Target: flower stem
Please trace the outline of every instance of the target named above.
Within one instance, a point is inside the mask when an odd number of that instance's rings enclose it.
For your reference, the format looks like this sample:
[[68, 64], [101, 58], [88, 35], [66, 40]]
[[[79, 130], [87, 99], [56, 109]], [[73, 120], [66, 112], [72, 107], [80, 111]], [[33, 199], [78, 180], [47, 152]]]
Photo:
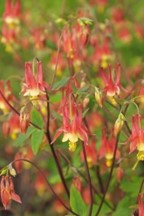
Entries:
[[[62, 171], [61, 167], [58, 160], [57, 156], [55, 152], [54, 146], [50, 144], [52, 140], [51, 141], [51, 137], [49, 131], [49, 121], [50, 117], [49, 112], [50, 112], [49, 107], [49, 98], [47, 94], [46, 93], [47, 99], [47, 116], [48, 114], [47, 121], [47, 131], [45, 133], [49, 143], [51, 151], [55, 160], [59, 173], [60, 176], [65, 189], [68, 196], [69, 198], [69, 191], [66, 184]], [[14, 106], [12, 106], [1, 91], [0, 89], [0, 94], [3, 99], [7, 104], [10, 108], [12, 110], [18, 115], [20, 115], [20, 113], [16, 110]], [[30, 122], [30, 124], [39, 129], [41, 129], [40, 127], [36, 125], [32, 122]]]
[[[4, 95], [0, 89], [0, 94], [3, 99], [4, 100], [11, 110], [19, 116], [20, 116], [19, 110], [18, 112], [13, 105], [11, 105]], [[37, 125], [30, 121], [30, 124], [36, 128], [40, 130], [42, 130], [42, 128], [41, 128]]]
[[103, 184], [100, 173], [100, 168], [98, 164], [96, 167], [96, 174], [98, 181], [101, 193], [103, 194], [104, 192], [104, 188]]
[[90, 205], [89, 212], [88, 216], [91, 216], [92, 215], [93, 201], [92, 185], [91, 178], [88, 166], [87, 158], [86, 153], [85, 146], [84, 142], [82, 142], [82, 146], [84, 158], [86, 169], [88, 177], [89, 188], [90, 192]]
[[70, 197], [69, 190], [66, 183], [62, 170], [61, 166], [56, 153], [54, 147], [54, 145], [51, 145], [52, 140], [51, 137], [49, 128], [50, 124], [50, 110], [49, 101], [49, 97], [46, 91], [47, 103], [47, 124], [46, 131], [46, 135], [51, 151], [56, 163], [57, 168], [62, 182], [68, 197]]
[[143, 179], [140, 186], [139, 190], [139, 194], [138, 192], [139, 195], [142, 191], [142, 190], [144, 183], [144, 177]]
[[12, 110], [18, 115], [20, 115], [18, 111], [11, 105], [4, 95], [0, 89], [0, 94], [2, 98], [10, 108]]
[[[66, 156], [66, 155], [59, 151], [60, 156], [68, 163], [73, 171], [77, 174], [78, 174], [82, 177], [84, 181], [88, 183], [88, 179], [87, 178], [78, 168], [74, 167], [72, 163]], [[98, 195], [97, 196], [101, 199], [102, 199], [102, 195], [98, 192], [94, 185], [92, 183], [92, 188], [94, 193]], [[111, 206], [106, 200], [104, 201], [107, 206], [112, 210], [114, 210], [114, 208], [115, 207]]]
[[20, 158], [20, 159], [13, 160], [11, 163], [11, 165], [12, 165], [17, 162], [20, 161], [27, 162], [34, 166], [40, 173], [42, 175], [46, 182], [48, 186], [54, 195], [65, 208], [67, 210], [73, 214], [77, 216], [80, 216], [78, 214], [74, 212], [66, 205], [65, 204], [61, 199], [55, 192], [51, 185], [47, 179], [44, 173], [39, 167], [40, 166], [38, 166], [33, 162], [29, 160], [24, 158]]
[[111, 181], [114, 168], [115, 161], [116, 155], [116, 153], [118, 146], [119, 135], [118, 134], [115, 147], [114, 151], [113, 156], [112, 164], [109, 176], [106, 187], [105, 192], [103, 195], [101, 202], [95, 216], [98, 216], [104, 203], [106, 194], [107, 194], [109, 187]]

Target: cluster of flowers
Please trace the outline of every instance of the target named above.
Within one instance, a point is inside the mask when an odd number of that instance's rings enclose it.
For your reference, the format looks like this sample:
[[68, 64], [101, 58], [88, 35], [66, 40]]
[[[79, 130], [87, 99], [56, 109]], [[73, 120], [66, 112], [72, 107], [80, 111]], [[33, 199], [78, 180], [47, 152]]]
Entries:
[[[69, 71], [70, 76], [64, 83], [60, 82], [60, 87], [55, 88], [53, 84], [49, 84], [45, 81], [42, 66], [42, 61], [37, 60], [25, 63], [24, 79], [21, 84], [20, 101], [13, 94], [10, 81], [0, 81], [0, 110], [5, 119], [2, 124], [2, 132], [5, 137], [10, 136], [14, 141], [20, 133], [27, 134], [28, 129], [32, 126], [44, 131], [42, 141], [43, 147], [48, 140], [55, 157], [54, 149], [56, 144], [60, 142], [68, 144], [67, 152], [70, 156], [74, 154], [80, 143], [84, 144], [86, 152], [88, 167], [90, 169], [98, 164], [102, 164], [104, 170], [102, 174], [116, 165], [117, 175], [117, 179], [119, 183], [123, 176], [123, 170], [120, 165], [120, 162], [123, 158], [126, 150], [127, 155], [137, 151], [137, 161], [144, 161], [144, 130], [142, 126], [142, 116], [138, 109], [144, 106], [144, 88], [141, 82], [137, 92], [129, 85], [126, 89], [122, 83], [121, 78], [124, 72], [122, 66], [117, 60], [116, 54], [112, 47], [112, 40], [108, 35], [113, 34], [110, 23], [101, 24], [98, 31], [92, 31], [93, 22], [91, 18], [85, 17], [85, 14], [80, 11], [75, 22], [70, 25], [67, 22], [62, 30], [61, 36], [57, 33], [48, 37], [45, 27], [40, 30], [39, 28], [31, 30], [32, 40], [36, 49], [41, 50], [46, 49], [46, 41], [50, 39], [56, 45], [56, 49], [52, 50], [50, 54], [50, 68], [53, 74], [53, 83], [57, 77], [61, 77], [63, 73]], [[3, 17], [2, 37], [1, 42], [4, 43], [8, 52], [15, 52], [18, 46], [27, 49], [30, 44], [26, 44], [23, 38], [19, 38], [21, 27], [20, 22], [27, 23], [27, 19], [23, 15], [21, 11], [21, 4], [20, 0], [13, 1], [7, 0]], [[0, 194], [2, 203], [6, 210], [13, 199], [21, 204], [21, 199], [15, 192], [11, 175], [1, 172]], [[116, 27], [115, 30], [116, 36], [125, 43], [129, 43], [132, 39], [124, 12], [121, 8], [115, 8], [112, 13], [112, 20]], [[42, 128], [32, 122], [31, 114], [34, 107], [41, 115], [44, 123]], [[25, 154], [22, 148], [15, 156], [15, 160], [26, 157], [35, 158], [29, 145]], [[134, 104], [139, 111], [135, 114], [131, 116], [132, 124], [128, 125], [127, 114], [127, 110], [131, 104]], [[144, 193], [139, 193], [138, 197], [139, 215], [143, 216], [144, 212]], [[88, 74], [84, 71], [91, 70], [91, 65], [97, 73], [96, 84], [92, 84]], [[109, 1], [93, 1], [89, 1], [91, 5], [98, 4], [98, 8], [103, 11]], [[137, 37], [141, 40], [144, 36], [144, 30], [137, 24], [135, 27]], [[75, 177], [72, 182], [82, 194], [81, 179]], [[119, 139], [121, 132], [125, 134], [126, 138], [126, 144], [118, 146]], [[45, 184], [39, 175], [36, 181], [36, 187], [44, 190], [43, 185]], [[61, 94], [59, 102], [54, 104], [51, 101], [51, 97], [59, 92]], [[101, 111], [108, 112], [110, 119], [114, 116], [112, 124], [107, 122], [109, 116], [101, 115]], [[80, 158], [81, 162], [85, 161], [85, 155], [81, 148], [80, 153]], [[107, 104], [116, 110], [117, 117], [107, 108]], [[17, 170], [21, 170], [22, 165], [19, 161], [15, 166]], [[102, 132], [100, 139], [95, 134], [97, 129]], [[90, 198], [86, 201], [87, 193], [83, 196], [87, 203], [91, 202]], [[51, 115], [50, 108], [56, 112]], [[54, 139], [51, 139], [50, 133], [51, 131]], [[116, 67], [112, 66], [116, 61]], [[140, 74], [141, 69], [136, 73]], [[100, 113], [95, 109], [100, 109]], [[100, 192], [104, 192], [103, 187]], [[131, 77], [129, 73], [127, 78]], [[100, 141], [99, 146], [96, 144]], [[58, 116], [58, 119], [54, 116]]]

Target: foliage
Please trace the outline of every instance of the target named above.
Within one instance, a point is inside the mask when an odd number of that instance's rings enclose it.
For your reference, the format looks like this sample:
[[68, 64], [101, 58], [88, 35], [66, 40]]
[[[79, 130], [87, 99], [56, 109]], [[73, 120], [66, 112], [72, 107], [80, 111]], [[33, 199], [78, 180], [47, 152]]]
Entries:
[[144, 123], [143, 119], [144, 95], [143, 74], [144, 66], [143, 62], [144, 38], [143, 12], [144, 2], [140, 0], [125, 1], [77, 0], [30, 1], [12, 0], [1, 0], [0, 14], [1, 18], [0, 26], [1, 30], [0, 41], [0, 124], [1, 128], [0, 139], [0, 194], [1, 206], [0, 211], [5, 214], [30, 216], [39, 215], [43, 212], [43, 216], [47, 215], [88, 216], [97, 216], [144, 215], [144, 193], [143, 189], [144, 177], [143, 167], [144, 155]]

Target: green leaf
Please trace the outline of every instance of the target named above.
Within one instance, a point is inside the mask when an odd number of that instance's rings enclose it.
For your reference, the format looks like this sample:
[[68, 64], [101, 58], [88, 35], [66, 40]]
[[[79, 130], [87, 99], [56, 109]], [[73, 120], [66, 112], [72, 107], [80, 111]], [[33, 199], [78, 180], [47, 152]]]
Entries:
[[87, 85], [82, 88], [78, 89], [76, 93], [79, 94], [87, 94], [89, 87], [89, 85]]
[[79, 24], [83, 26], [84, 25], [90, 25], [90, 26], [94, 24], [94, 21], [91, 19], [86, 17], [82, 17], [78, 19]]
[[121, 186], [120, 186], [123, 191], [127, 193], [132, 197], [137, 197], [137, 196], [139, 189], [141, 181], [141, 177], [135, 176], [133, 176], [130, 180], [129, 182], [129, 179], [126, 179], [124, 178], [121, 183]]
[[39, 152], [40, 145], [41, 145], [44, 133], [44, 131], [42, 130], [35, 129], [35, 130], [32, 134], [31, 141], [32, 149], [35, 154], [37, 154], [38, 150]]
[[[102, 208], [99, 214], [99, 216], [105, 216], [110, 212], [110, 208], [105, 204], [103, 204]], [[95, 205], [95, 203], [92, 208], [92, 216], [95, 216], [99, 207], [99, 205]], [[87, 209], [87, 213], [86, 211], [84, 216], [87, 216], [89, 211], [89, 209]]]
[[70, 78], [68, 77], [65, 78], [57, 82], [53, 85], [53, 90], [57, 90], [64, 86], [65, 85], [66, 85]]
[[14, 143], [15, 146], [19, 147], [23, 145], [24, 143], [35, 130], [36, 129], [32, 126], [30, 126], [25, 134], [19, 134], [17, 138]]
[[46, 44], [49, 48], [53, 50], [57, 50], [57, 48], [55, 44], [51, 41], [47, 41]]
[[32, 123], [33, 123], [41, 128], [43, 127], [44, 123], [44, 121], [42, 115], [41, 116], [40, 112], [33, 108], [32, 112], [31, 113], [31, 117]]
[[84, 118], [89, 110], [89, 108], [87, 108], [82, 114], [83, 119]]
[[122, 200], [120, 200], [115, 212], [114, 211], [113, 216], [128, 215], [130, 215], [131, 211], [131, 209], [129, 207], [130, 203], [130, 199], [129, 196], [125, 196]]
[[87, 206], [84, 202], [79, 191], [77, 190], [75, 186], [72, 185], [70, 191], [70, 205], [73, 211], [82, 216], [85, 215], [86, 209], [87, 211]]
[[57, 94], [51, 95], [50, 100], [50, 102], [55, 103], [60, 102], [62, 98], [62, 93], [60, 92], [55, 93]]

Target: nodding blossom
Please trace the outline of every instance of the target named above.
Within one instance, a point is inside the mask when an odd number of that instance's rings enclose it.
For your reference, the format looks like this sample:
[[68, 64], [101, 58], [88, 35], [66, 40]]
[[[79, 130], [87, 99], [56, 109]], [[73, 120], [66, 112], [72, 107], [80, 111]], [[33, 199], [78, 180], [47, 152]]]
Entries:
[[22, 92], [23, 96], [27, 96], [31, 98], [29, 99], [36, 99], [40, 96], [42, 96], [46, 94], [46, 90], [48, 87], [48, 85], [44, 82], [43, 78], [42, 63], [43, 62], [39, 61], [37, 63], [37, 74], [35, 74], [33, 68], [33, 64], [30, 62], [26, 62], [25, 65], [25, 79], [22, 88]]
[[108, 70], [106, 73], [102, 67], [101, 71], [101, 76], [104, 83], [104, 93], [107, 95], [105, 96], [112, 97], [120, 94], [120, 65], [118, 65], [116, 69], [115, 78], [116, 79], [113, 79], [113, 75], [112, 70], [110, 66], [109, 65]]

